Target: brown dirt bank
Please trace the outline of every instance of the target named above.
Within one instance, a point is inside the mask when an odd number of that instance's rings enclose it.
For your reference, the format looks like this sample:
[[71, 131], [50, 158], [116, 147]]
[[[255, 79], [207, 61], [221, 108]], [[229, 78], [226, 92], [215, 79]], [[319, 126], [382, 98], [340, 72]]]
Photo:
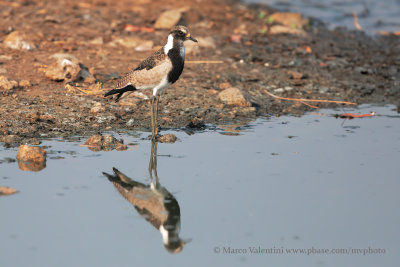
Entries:
[[[298, 102], [276, 100], [268, 95], [265, 90], [284, 97], [341, 100], [363, 103], [392, 103], [399, 106], [400, 86], [400, 38], [395, 36], [371, 38], [358, 32], [333, 31], [305, 22], [304, 32], [293, 34], [270, 34], [272, 28], [277, 22], [267, 19], [273, 11], [264, 6], [247, 6], [235, 1], [190, 0], [182, 1], [76, 1], [19, 1], [0, 1], [0, 141], [7, 143], [25, 142], [34, 137], [85, 135], [108, 130], [150, 128], [149, 101], [140, 96], [130, 98], [120, 103], [115, 103], [102, 97], [102, 92], [109, 90], [114, 78], [127, 72], [163, 43], [168, 31], [160, 29], [152, 30], [156, 21], [164, 11], [180, 8], [180, 23], [189, 25], [192, 35], [203, 40], [198, 47], [187, 48], [186, 65], [180, 80], [163, 94], [160, 104], [160, 127], [184, 127], [192, 121], [216, 124], [245, 123], [259, 115], [302, 114], [311, 108]], [[66, 79], [51, 78], [49, 73], [56, 71], [56, 59], [50, 57], [58, 53], [65, 53], [75, 56], [69, 60], [80, 68], [70, 70], [64, 64], [61, 73]], [[231, 87], [238, 88], [250, 104], [227, 104], [220, 99], [219, 92]], [[138, 31], [126, 24], [145, 27]], [[327, 107], [322, 103], [312, 104], [321, 107]]]

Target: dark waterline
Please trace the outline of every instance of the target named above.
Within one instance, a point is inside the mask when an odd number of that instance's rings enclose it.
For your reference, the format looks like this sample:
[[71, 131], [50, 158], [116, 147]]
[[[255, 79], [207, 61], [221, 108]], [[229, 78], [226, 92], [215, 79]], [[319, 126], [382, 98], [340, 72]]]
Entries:
[[[144, 185], [150, 182], [148, 170], [151, 142], [123, 134], [126, 143], [138, 143], [127, 151], [93, 152], [78, 145], [84, 142], [66, 142], [62, 140], [44, 141], [42, 145], [49, 146], [47, 167], [39, 172], [20, 171], [16, 163], [0, 163], [0, 186], [10, 186], [20, 191], [14, 195], [0, 197], [0, 252], [1, 266], [258, 266], [267, 264], [273, 266], [397, 266], [399, 261], [400, 217], [398, 211], [399, 195], [400, 117], [393, 107], [363, 106], [356, 110], [345, 110], [355, 113], [368, 113], [373, 110], [378, 114], [371, 118], [344, 120], [320, 114], [309, 114], [300, 118], [286, 117], [259, 119], [250, 125], [237, 128], [238, 136], [227, 136], [218, 131], [207, 131], [190, 136], [181, 131], [174, 132], [180, 140], [176, 144], [158, 144], [158, 174], [160, 182], [176, 199], [180, 206], [181, 222], [180, 236], [184, 239], [192, 239], [179, 254], [173, 255], [165, 250], [160, 233], [135, 210], [131, 204], [122, 197], [102, 172], [112, 173], [112, 166]], [[372, 251], [380, 249], [386, 253], [353, 254], [323, 254], [299, 255], [287, 254], [286, 249], [307, 249], [311, 252], [317, 249], [364, 249]], [[0, 148], [0, 159], [16, 157], [17, 148], [8, 149]], [[251, 254], [250, 247], [269, 249], [269, 253]], [[320, 110], [322, 114], [342, 113], [344, 110]], [[143, 138], [149, 133], [138, 133]]]

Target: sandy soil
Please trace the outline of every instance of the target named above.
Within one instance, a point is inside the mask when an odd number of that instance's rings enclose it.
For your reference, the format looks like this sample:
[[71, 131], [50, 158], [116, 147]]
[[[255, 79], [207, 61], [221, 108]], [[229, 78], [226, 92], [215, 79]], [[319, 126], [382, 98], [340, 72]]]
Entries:
[[[38, 137], [85, 135], [112, 130], [150, 129], [150, 101], [143, 96], [133, 96], [117, 104], [101, 96], [111, 88], [116, 79], [133, 68], [156, 49], [164, 44], [168, 31], [161, 29], [152, 30], [156, 21], [164, 11], [181, 8], [180, 24], [188, 25], [194, 37], [203, 39], [201, 46], [187, 49], [186, 64], [181, 79], [163, 94], [160, 104], [160, 123], [162, 128], [177, 127], [199, 128], [204, 124], [245, 124], [258, 116], [287, 114], [300, 115], [314, 108], [301, 102], [280, 100], [271, 96], [268, 92], [281, 97], [349, 101], [357, 103], [390, 103], [400, 106], [400, 39], [397, 35], [371, 38], [360, 32], [349, 32], [345, 30], [328, 31], [320, 22], [309, 21], [295, 34], [271, 34], [271, 28], [279, 23], [267, 19], [274, 11], [264, 6], [246, 6], [238, 2], [229, 0], [215, 1], [152, 1], [148, 0], [134, 1], [18, 1], [0, 1], [0, 76], [5, 85], [0, 88], [0, 140], [6, 144], [35, 143]], [[72, 54], [86, 71], [86, 76], [68, 77], [62, 81], [54, 81], [45, 76], [50, 72], [55, 60], [51, 56], [58, 53]], [[220, 92], [231, 87], [239, 88], [249, 105], [225, 104], [219, 97]], [[30, 50], [10, 48], [6, 41], [13, 32], [17, 32], [28, 43]], [[133, 37], [140, 43], [131, 47], [120, 44]], [[139, 31], [127, 31], [126, 24], [147, 27]], [[323, 107], [340, 105], [312, 102], [312, 106]]]

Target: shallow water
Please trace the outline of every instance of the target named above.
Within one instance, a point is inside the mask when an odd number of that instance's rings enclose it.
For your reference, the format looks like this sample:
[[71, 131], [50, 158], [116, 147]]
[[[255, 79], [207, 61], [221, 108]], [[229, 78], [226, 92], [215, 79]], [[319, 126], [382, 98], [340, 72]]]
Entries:
[[[20, 191], [15, 195], [0, 197], [0, 252], [1, 266], [265, 266], [397, 266], [399, 261], [400, 217], [398, 211], [399, 197], [400, 116], [394, 111], [394, 107], [362, 106], [357, 110], [345, 109], [354, 113], [368, 113], [373, 110], [378, 114], [371, 118], [344, 120], [312, 113], [302, 117], [261, 118], [250, 125], [237, 128], [234, 136], [227, 135], [222, 128], [189, 135], [182, 131], [174, 131], [180, 140], [174, 144], [158, 144], [158, 180], [176, 199], [180, 207], [181, 239], [190, 240], [179, 254], [171, 254], [164, 249], [160, 232], [142, 217], [101, 172], [111, 173], [114, 166], [131, 178], [145, 184], [150, 184], [148, 168], [151, 151], [151, 142], [136, 137], [148, 137], [148, 132], [122, 136], [130, 145], [128, 151], [92, 152], [86, 147], [79, 146], [84, 140], [72, 142], [61, 140], [44, 140], [42, 146], [48, 146], [47, 167], [39, 172], [21, 171], [16, 162], [7, 163], [6, 157], [15, 158], [18, 148], [0, 148], [0, 186], [10, 186]], [[343, 110], [320, 110], [323, 115], [343, 113]], [[265, 250], [259, 255], [249, 249], [260, 247]], [[289, 249], [305, 249], [304, 253], [291, 251]]]
[[353, 11], [358, 15], [359, 23], [364, 30], [370, 34], [375, 34], [380, 31], [395, 32], [400, 31], [400, 0], [383, 0], [379, 1], [371, 0], [245, 0], [246, 3], [262, 3], [267, 4], [276, 9], [282, 11], [298, 12], [319, 19], [324, 22], [332, 29], [336, 27], [344, 27], [355, 30]]

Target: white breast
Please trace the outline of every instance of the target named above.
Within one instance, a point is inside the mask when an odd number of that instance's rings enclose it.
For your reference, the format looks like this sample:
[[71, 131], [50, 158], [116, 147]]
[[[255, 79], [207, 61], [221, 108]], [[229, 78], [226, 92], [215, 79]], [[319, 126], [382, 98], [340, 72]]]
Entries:
[[168, 81], [168, 75], [165, 75], [163, 79], [161, 81], [157, 86], [153, 88], [153, 96], [155, 96], [158, 94], [156, 93], [161, 93], [162, 91], [172, 85]]

